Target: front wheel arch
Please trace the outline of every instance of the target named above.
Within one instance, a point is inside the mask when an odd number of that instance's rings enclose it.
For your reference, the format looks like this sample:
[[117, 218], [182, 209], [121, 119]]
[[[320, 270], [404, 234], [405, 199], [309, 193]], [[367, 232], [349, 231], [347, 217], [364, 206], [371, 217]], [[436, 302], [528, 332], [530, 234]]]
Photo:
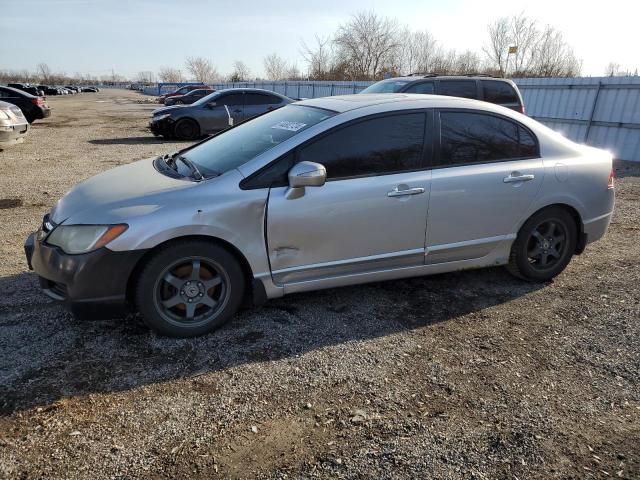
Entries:
[[232, 244], [220, 238], [203, 235], [188, 235], [170, 239], [155, 246], [147, 251], [137, 262], [128, 278], [126, 290], [126, 300], [128, 305], [134, 305], [135, 293], [135, 288], [140, 274], [146, 263], [158, 250], [186, 240], [197, 240], [210, 242], [220, 246], [229, 252], [237, 260], [241, 267], [245, 280], [245, 297], [251, 298], [254, 275], [249, 263], [244, 255]]

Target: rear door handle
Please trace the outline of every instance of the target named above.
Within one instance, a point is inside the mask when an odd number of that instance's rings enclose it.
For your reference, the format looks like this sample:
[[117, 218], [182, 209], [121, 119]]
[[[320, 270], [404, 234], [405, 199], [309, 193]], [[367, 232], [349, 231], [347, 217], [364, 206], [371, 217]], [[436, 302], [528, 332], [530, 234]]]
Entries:
[[521, 174], [518, 172], [512, 172], [509, 176], [504, 178], [503, 181], [505, 183], [513, 183], [530, 181], [534, 179], [536, 175], [530, 174]]
[[425, 189], [420, 187], [405, 189], [400, 190], [397, 186], [396, 188], [395, 188], [391, 191], [387, 193], [388, 197], [394, 197], [411, 195], [415, 195], [424, 193]]

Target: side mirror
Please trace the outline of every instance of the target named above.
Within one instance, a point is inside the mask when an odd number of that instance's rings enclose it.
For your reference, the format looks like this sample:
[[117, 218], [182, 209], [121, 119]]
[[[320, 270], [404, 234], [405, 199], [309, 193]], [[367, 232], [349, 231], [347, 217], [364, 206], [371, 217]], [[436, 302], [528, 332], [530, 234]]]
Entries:
[[286, 194], [286, 199], [294, 199], [302, 197], [305, 192], [305, 187], [316, 187], [323, 186], [326, 181], [326, 170], [324, 166], [318, 163], [304, 161], [295, 165], [289, 170], [288, 177], [290, 187]]

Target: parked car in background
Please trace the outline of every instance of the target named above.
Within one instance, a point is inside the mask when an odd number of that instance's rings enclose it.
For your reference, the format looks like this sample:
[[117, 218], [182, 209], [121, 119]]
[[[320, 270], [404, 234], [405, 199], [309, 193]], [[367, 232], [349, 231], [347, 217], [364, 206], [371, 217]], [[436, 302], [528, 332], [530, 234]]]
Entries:
[[167, 98], [180, 95], [184, 95], [193, 90], [205, 88], [209, 88], [203, 84], [199, 84], [197, 85], [187, 85], [180, 88], [172, 92], [161, 95], [157, 98], [158, 103], [163, 104]]
[[96, 87], [82, 87], [81, 90], [82, 92], [86, 92], [93, 93], [99, 92], [99, 89]]
[[7, 86], [9, 87], [18, 89], [26, 92], [36, 96], [43, 96], [46, 94], [42, 90], [35, 86], [27, 84], [19, 84], [13, 83], [15, 84], [8, 84]]
[[39, 85], [37, 88], [42, 91], [43, 91], [45, 95], [51, 95], [51, 96], [55, 95], [59, 95], [60, 93], [59, 89], [56, 88], [51, 86], [43, 85]]
[[50, 116], [50, 110], [44, 99], [41, 97], [35, 96], [23, 91], [9, 87], [0, 87], [0, 101], [7, 102], [18, 106], [29, 123], [34, 123], [32, 122], [38, 119], [42, 119]]
[[186, 140], [191, 140], [215, 133], [229, 127], [231, 118], [233, 125], [271, 110], [276, 110], [294, 101], [290, 98], [268, 90], [250, 88], [228, 89], [217, 91], [189, 105], [164, 107], [154, 111], [149, 127], [154, 135], [161, 135], [168, 138], [176, 138]]
[[[432, 95], [374, 94], [319, 98], [295, 103], [248, 121], [176, 153], [123, 165], [84, 181], [63, 196], [25, 243], [26, 260], [38, 275], [44, 292], [80, 315], [106, 316], [133, 304], [149, 326], [168, 336], [192, 336], [208, 332], [231, 318], [247, 294], [258, 302], [297, 292], [506, 264], [513, 275], [532, 282], [546, 282], [562, 272], [573, 256], [606, 233], [615, 206], [612, 154], [574, 143], [536, 121], [507, 108], [480, 101]], [[220, 102], [230, 91], [213, 93]]]
[[480, 76], [448, 76], [432, 74], [413, 74], [409, 76], [386, 79], [373, 84], [360, 92], [361, 94], [380, 93], [409, 93], [432, 94], [451, 96], [481, 100], [500, 105], [517, 111], [524, 114], [525, 109], [523, 100], [518, 88], [514, 82], [508, 79]]
[[215, 89], [207, 87], [208, 88], [204, 88], [193, 90], [183, 95], [179, 95], [173, 96], [166, 98], [164, 102], [165, 106], [191, 104], [200, 99], [216, 91]]
[[29, 129], [29, 125], [20, 108], [14, 104], [0, 101], [0, 149], [22, 142], [27, 134]]

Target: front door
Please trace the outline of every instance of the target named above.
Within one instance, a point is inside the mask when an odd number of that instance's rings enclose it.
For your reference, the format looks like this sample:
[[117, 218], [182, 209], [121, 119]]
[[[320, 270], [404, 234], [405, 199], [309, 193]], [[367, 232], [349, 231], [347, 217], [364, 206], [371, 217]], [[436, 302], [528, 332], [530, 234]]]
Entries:
[[286, 199], [287, 187], [272, 188], [269, 196], [267, 218], [267, 246], [274, 282], [284, 284], [424, 264], [424, 243], [431, 172], [425, 168], [424, 139], [426, 113], [421, 111], [370, 118], [342, 127], [297, 150], [295, 160], [322, 163], [327, 171], [327, 183], [320, 187], [306, 187], [304, 195], [298, 198]]
[[[244, 95], [242, 91], [235, 93], [228, 93], [212, 99], [208, 104], [202, 106], [202, 112], [200, 122], [203, 133], [208, 134], [214, 133], [220, 131], [229, 127], [229, 115], [232, 117], [235, 125], [244, 120]], [[230, 110], [228, 116], [225, 106]]]
[[426, 239], [427, 249], [426, 264], [432, 264], [483, 257], [505, 241], [511, 241], [517, 232], [517, 228], [540, 189], [544, 173], [542, 160], [539, 156], [537, 143], [532, 133], [523, 126], [505, 117], [466, 110], [440, 111], [440, 152], [434, 166], [431, 190], [431, 198]]

